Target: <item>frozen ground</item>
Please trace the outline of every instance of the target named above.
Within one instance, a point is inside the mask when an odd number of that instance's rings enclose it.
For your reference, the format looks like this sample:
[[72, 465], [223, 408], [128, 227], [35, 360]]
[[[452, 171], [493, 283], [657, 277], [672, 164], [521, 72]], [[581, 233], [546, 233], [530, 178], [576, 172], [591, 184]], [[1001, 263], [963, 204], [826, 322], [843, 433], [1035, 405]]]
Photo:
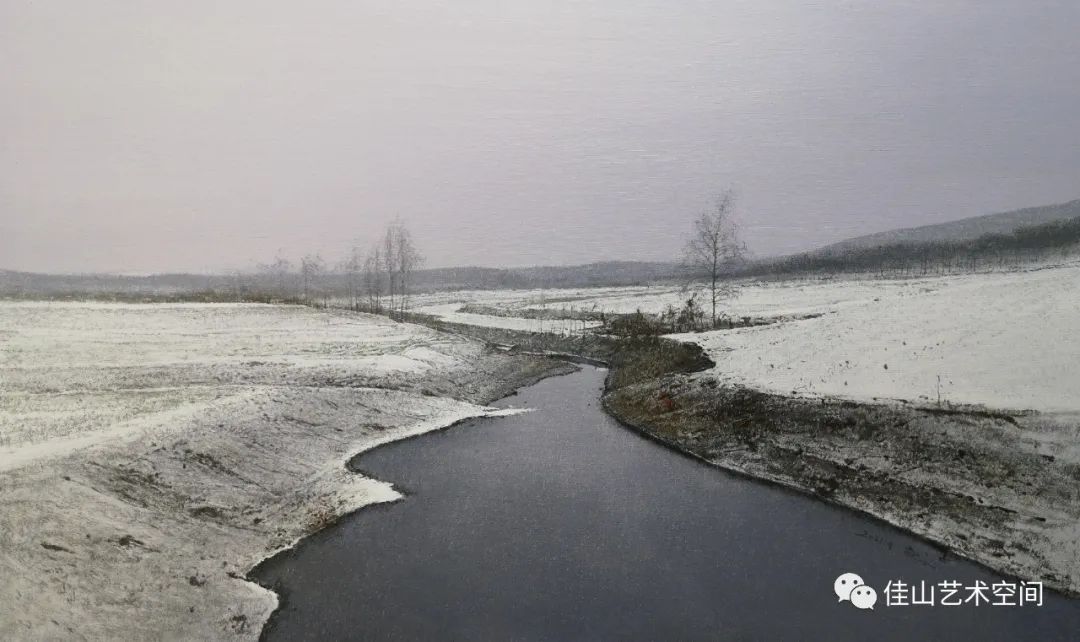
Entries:
[[[849, 279], [818, 281], [753, 282], [742, 285], [736, 298], [723, 302], [724, 313], [734, 317], [753, 317], [778, 321], [772, 325], [673, 336], [701, 344], [718, 364], [713, 374], [763, 390], [787, 394], [836, 396], [858, 400], [895, 399], [926, 403], [978, 404], [996, 408], [1067, 412], [1080, 412], [1080, 340], [1075, 331], [1080, 325], [1080, 267], [1076, 263], [1046, 269], [899, 280]], [[657, 312], [686, 300], [694, 290], [670, 286], [543, 291], [543, 307], [547, 309], [601, 310], [608, 313]], [[486, 326], [532, 329], [537, 320], [454, 313], [455, 305], [466, 302], [497, 306], [510, 312], [541, 307], [539, 290], [444, 294], [427, 309], [449, 320]]]
[[17, 302], [0, 304], [0, 470], [31, 458], [56, 454], [108, 437], [133, 436], [211, 405], [220, 405], [283, 385], [315, 385], [329, 379], [360, 385], [406, 385], [434, 367], [463, 366], [474, 348], [431, 332], [369, 316], [317, 312], [300, 306], [269, 306], [253, 304], [161, 304], [149, 305]]
[[[414, 298], [413, 311], [420, 313], [434, 315], [448, 322], [521, 331], [572, 334], [600, 324], [596, 322], [579, 320], [582, 314], [599, 311], [593, 300], [602, 289], [562, 289], [556, 290], [532, 289], [528, 290], [496, 290], [492, 291], [472, 290], [426, 294]], [[472, 304], [493, 307], [502, 311], [499, 315], [469, 313], [462, 310], [463, 306]], [[520, 315], [526, 310], [547, 313], [550, 318], [526, 318]]]
[[[695, 292], [703, 306], [708, 298], [708, 290], [698, 284], [686, 285], [663, 285], [605, 288], [527, 290], [470, 291], [424, 295], [416, 298], [417, 311], [442, 316], [448, 321], [511, 329], [529, 329], [514, 322], [535, 320], [499, 316], [456, 313], [465, 304], [476, 304], [496, 307], [508, 314], [544, 310], [553, 315], [564, 314], [570, 319], [584, 312], [626, 314], [639, 310], [648, 313], [659, 313], [669, 305], [680, 307]], [[812, 314], [831, 309], [837, 305], [848, 304], [880, 296], [881, 292], [899, 287], [892, 281], [876, 281], [818, 282], [785, 281], [781, 282], [761, 282], [745, 285], [737, 298], [724, 302], [724, 313], [737, 317], [780, 317]]]
[[[821, 317], [756, 327], [679, 337], [700, 343], [717, 363], [715, 374], [768, 391], [806, 395], [823, 395], [857, 399], [898, 399], [926, 403], [976, 404], [998, 409], [1080, 412], [1080, 279], [1080, 266], [1037, 271], [892, 282], [872, 289], [873, 284], [862, 283], [809, 286], [786, 295], [793, 306], [800, 305], [804, 295], [829, 292], [836, 297], [819, 309]], [[758, 298], [761, 292], [748, 287], [747, 297]]]
[[417, 312], [434, 315], [447, 322], [520, 331], [565, 334], [581, 333], [584, 329], [598, 326], [600, 322], [595, 322], [572, 319], [554, 319], [524, 318], [512, 316], [512, 311], [507, 311], [508, 316], [472, 313], [460, 311], [462, 304], [458, 303], [427, 305], [417, 310]]
[[254, 639], [278, 600], [274, 594], [243, 579], [257, 562], [357, 507], [399, 497], [389, 484], [346, 472], [343, 464], [359, 450], [493, 412], [475, 403], [498, 396], [509, 382], [523, 383], [552, 368], [533, 359], [489, 354], [480, 344], [371, 316], [319, 312], [300, 307], [249, 305], [151, 305], [0, 303], [0, 639]]

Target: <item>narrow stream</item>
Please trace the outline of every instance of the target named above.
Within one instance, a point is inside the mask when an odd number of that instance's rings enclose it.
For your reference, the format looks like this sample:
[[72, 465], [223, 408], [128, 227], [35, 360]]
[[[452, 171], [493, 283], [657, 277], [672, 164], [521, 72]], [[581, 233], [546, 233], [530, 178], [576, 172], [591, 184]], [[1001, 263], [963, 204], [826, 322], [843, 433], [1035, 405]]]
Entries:
[[[993, 584], [1004, 579], [882, 523], [801, 495], [725, 473], [660, 446], [615, 423], [599, 406], [604, 371], [585, 366], [581, 372], [542, 381], [495, 405], [535, 409], [519, 416], [472, 421], [448, 430], [377, 448], [354, 461], [355, 468], [392, 483], [409, 496], [401, 502], [364, 509], [257, 569], [257, 580], [282, 592], [284, 603], [263, 634], [269, 640], [334, 639], [383, 640], [585, 640], [808, 639], [876, 641], [894, 639], [1076, 639], [1080, 634], [1080, 602], [1045, 591], [1042, 606], [887, 606], [884, 590], [889, 580]], [[832, 582], [843, 572], [857, 572], [880, 596], [872, 611], [836, 599]]]

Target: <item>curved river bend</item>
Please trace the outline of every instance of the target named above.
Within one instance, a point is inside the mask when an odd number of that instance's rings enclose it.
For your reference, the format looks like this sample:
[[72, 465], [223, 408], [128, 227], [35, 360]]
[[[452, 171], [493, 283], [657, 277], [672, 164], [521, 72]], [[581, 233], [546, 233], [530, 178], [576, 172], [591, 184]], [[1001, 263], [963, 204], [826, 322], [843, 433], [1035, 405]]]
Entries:
[[[469, 422], [448, 430], [380, 447], [355, 460], [356, 469], [392, 483], [409, 496], [401, 502], [364, 509], [259, 567], [254, 576], [283, 594], [282, 607], [263, 634], [269, 640], [332, 639], [385, 640], [588, 640], [807, 639], [878, 641], [892, 639], [1071, 639], [1080, 634], [1080, 603], [1046, 591], [1043, 606], [886, 606], [882, 591], [889, 580], [994, 584], [1003, 578], [878, 521], [784, 490], [720, 471], [658, 445], [619, 425], [599, 407], [604, 371], [585, 366], [579, 373], [544, 380], [495, 405], [535, 408], [523, 415]], [[874, 610], [860, 610], [834, 596], [833, 580], [844, 571], [858, 572], [880, 595]]]

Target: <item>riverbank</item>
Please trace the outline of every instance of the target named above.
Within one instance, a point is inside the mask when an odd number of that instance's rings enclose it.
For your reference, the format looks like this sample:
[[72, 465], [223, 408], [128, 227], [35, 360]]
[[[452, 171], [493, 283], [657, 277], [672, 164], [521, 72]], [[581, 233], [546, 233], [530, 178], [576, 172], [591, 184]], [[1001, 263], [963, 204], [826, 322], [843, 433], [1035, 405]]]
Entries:
[[697, 345], [660, 338], [626, 340], [590, 335], [543, 335], [436, 323], [439, 332], [382, 318], [285, 306], [19, 304], [7, 310], [0, 402], [0, 575], [0, 638], [257, 638], [278, 597], [245, 579], [255, 564], [360, 507], [399, 497], [388, 484], [347, 472], [343, 464], [359, 451], [493, 412], [484, 405], [520, 387], [572, 367], [531, 353], [556, 352], [611, 363], [603, 404], [615, 417], [658, 440], [716, 465], [780, 484], [880, 517], [998, 570], [1076, 594], [1077, 523], [1075, 422], [1068, 417], [791, 398], [721, 384], [707, 371], [713, 364]]
[[610, 337], [541, 335], [452, 324], [437, 324], [447, 330], [524, 350], [570, 352], [613, 364], [602, 403], [620, 421], [668, 445], [720, 467], [789, 487], [880, 518], [998, 571], [1073, 594], [1080, 594], [1080, 448], [1076, 444], [1078, 417], [889, 402], [868, 403], [826, 398], [804, 398], [767, 393], [723, 382], [707, 370], [713, 366], [696, 345], [659, 338], [626, 341]]
[[[252, 575], [285, 598], [262, 634], [266, 642], [310, 640], [663, 640], [758, 639], [893, 640], [974, 638], [979, 640], [1066, 639], [1080, 627], [1080, 603], [1047, 590], [1039, 607], [888, 608], [884, 589], [889, 580], [996, 584], [1005, 578], [881, 522], [780, 487], [712, 468], [628, 430], [599, 406], [607, 372], [584, 365], [578, 372], [546, 379], [494, 404], [499, 408], [531, 410], [511, 416], [465, 422], [456, 428], [388, 444], [358, 456], [350, 468], [407, 490], [403, 501], [354, 514], [262, 564]], [[838, 602], [832, 587], [838, 573], [856, 568], [881, 597], [873, 613]]]
[[367, 315], [343, 315], [287, 306], [20, 304], [0, 310], [6, 317], [0, 421], [4, 436], [0, 461], [0, 639], [256, 639], [279, 598], [246, 578], [257, 563], [362, 506], [399, 498], [389, 484], [349, 472], [344, 465], [359, 452], [387, 442], [501, 412], [485, 405], [518, 387], [573, 368], [565, 363], [486, 349], [482, 344]]
[[605, 397], [605, 404], [618, 418], [670, 445], [718, 466], [790, 487], [869, 514], [924, 537], [995, 570], [1027, 580], [1037, 580], [1065, 593], [1080, 594], [1080, 501], [1077, 494], [1080, 466], [1075, 444], [1076, 423], [1041, 415], [949, 410], [886, 403], [869, 404], [830, 399], [809, 400], [765, 393], [742, 387], [723, 385], [711, 376], [675, 375], [612, 390]]

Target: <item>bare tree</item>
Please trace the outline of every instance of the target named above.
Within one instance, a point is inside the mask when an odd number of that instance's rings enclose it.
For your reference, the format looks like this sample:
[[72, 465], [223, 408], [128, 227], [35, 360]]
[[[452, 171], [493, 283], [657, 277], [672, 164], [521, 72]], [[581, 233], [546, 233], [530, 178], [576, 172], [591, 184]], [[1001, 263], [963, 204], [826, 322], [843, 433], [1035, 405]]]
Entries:
[[392, 316], [395, 309], [396, 275], [397, 271], [396, 250], [396, 229], [393, 224], [386, 229], [382, 244], [382, 269], [385, 275], [387, 289], [388, 303], [388, 307]]
[[243, 301], [247, 288], [245, 287], [243, 275], [239, 270], [233, 270], [230, 274], [233, 300], [237, 302]]
[[382, 274], [382, 262], [381, 246], [376, 244], [365, 257], [363, 265], [363, 275], [364, 289], [367, 299], [367, 305], [368, 311], [376, 313], [380, 312], [382, 307], [383, 281]]
[[276, 295], [280, 297], [284, 297], [289, 296], [292, 266], [291, 262], [279, 253], [273, 262], [268, 264], [261, 264], [257, 267], [259, 272], [268, 276], [271, 282], [271, 287]]
[[301, 260], [302, 294], [304, 301], [309, 303], [311, 300], [311, 295], [317, 286], [318, 280], [321, 275], [325, 270], [325, 262], [319, 254], [310, 254], [305, 256]]
[[358, 243], [355, 243], [351, 249], [348, 257], [342, 264], [343, 271], [346, 276], [348, 289], [350, 298], [350, 308], [354, 310], [359, 310], [360, 300], [360, 295], [364, 284], [363, 275], [366, 259]]
[[408, 306], [409, 287], [411, 282], [413, 273], [418, 266], [422, 264], [423, 258], [415, 246], [410, 231], [399, 221], [392, 226], [394, 243], [394, 256], [395, 270], [399, 287], [399, 318], [403, 318]]
[[711, 323], [715, 328], [717, 316], [716, 312], [718, 299], [730, 293], [730, 289], [723, 286], [720, 279], [724, 269], [742, 258], [745, 254], [745, 246], [739, 241], [737, 226], [733, 218], [734, 214], [735, 196], [731, 190], [725, 190], [716, 200], [712, 208], [704, 212], [695, 220], [693, 231], [685, 246], [685, 257], [688, 264], [693, 267], [707, 272], [710, 284], [711, 302]]

